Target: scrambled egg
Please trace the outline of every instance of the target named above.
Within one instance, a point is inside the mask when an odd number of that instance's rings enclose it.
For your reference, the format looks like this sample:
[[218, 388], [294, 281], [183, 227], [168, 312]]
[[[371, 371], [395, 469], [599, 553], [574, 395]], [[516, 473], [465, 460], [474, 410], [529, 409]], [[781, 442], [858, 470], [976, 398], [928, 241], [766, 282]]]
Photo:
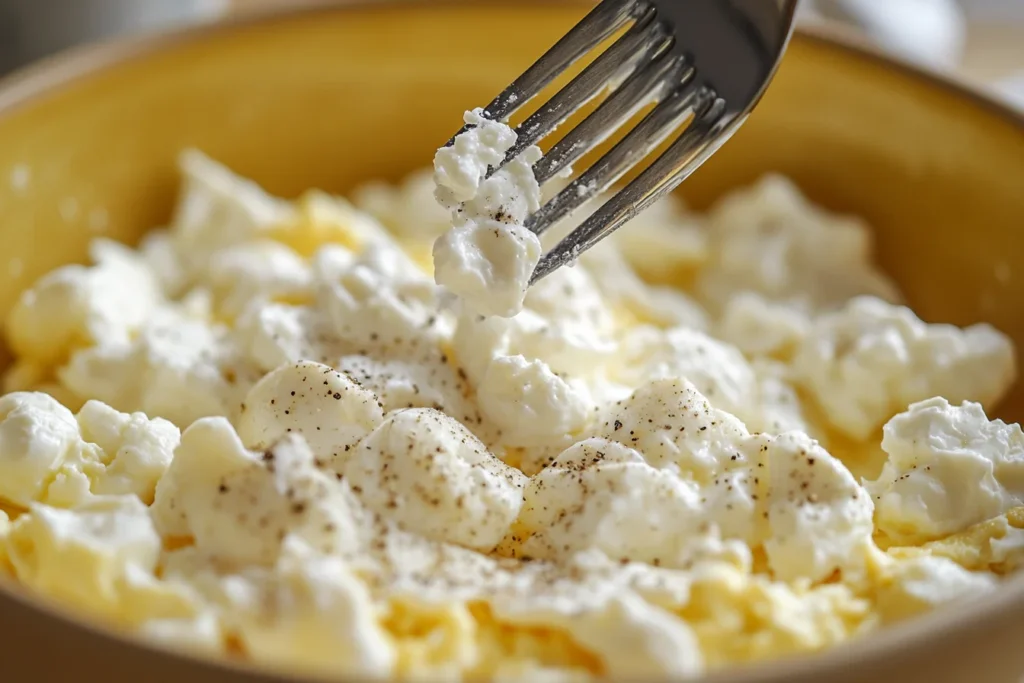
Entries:
[[91, 265], [59, 268], [25, 291], [6, 323], [14, 357], [0, 400], [0, 571], [36, 593], [128, 633], [212, 656], [240, 656], [278, 669], [372, 677], [584, 681], [598, 677], [695, 676], [733, 664], [820, 650], [934, 608], [996, 589], [1000, 577], [1024, 564], [1024, 432], [985, 415], [1016, 378], [1011, 343], [994, 328], [926, 324], [901, 304], [897, 288], [872, 264], [870, 234], [862, 223], [813, 208], [785, 179], [770, 177], [727, 198], [703, 217], [670, 200], [529, 290], [525, 285], [542, 245], [521, 223], [542, 199], [526, 158], [487, 179], [486, 171], [515, 142], [512, 131], [469, 116], [478, 125], [436, 159], [436, 174], [418, 173], [396, 188], [373, 183], [346, 200], [312, 192], [294, 204], [275, 198], [195, 151], [182, 155], [183, 192], [171, 227], [154, 232], [135, 250], [98, 238]]

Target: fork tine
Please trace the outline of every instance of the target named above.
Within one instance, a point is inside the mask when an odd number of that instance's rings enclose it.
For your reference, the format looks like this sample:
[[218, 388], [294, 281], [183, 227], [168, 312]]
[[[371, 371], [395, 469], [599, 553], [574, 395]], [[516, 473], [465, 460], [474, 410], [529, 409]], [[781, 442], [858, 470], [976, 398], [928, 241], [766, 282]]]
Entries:
[[[487, 118], [498, 121], [505, 120], [520, 107], [533, 98], [560, 74], [599, 44], [624, 26], [640, 12], [649, 11], [647, 0], [602, 0], [595, 8], [490, 103], [483, 109]], [[453, 145], [455, 137], [467, 130], [469, 126], [465, 126], [449, 140], [446, 146]]]
[[657, 106], [610, 150], [553, 198], [528, 217], [525, 226], [536, 234], [541, 234], [597, 194], [605, 190], [643, 159], [674, 130], [692, 112], [699, 113], [704, 103], [712, 97], [710, 91], [704, 87], [684, 86], [676, 91]]
[[499, 167], [490, 169], [492, 173], [549, 134], [567, 118], [593, 99], [623, 75], [627, 77], [641, 64], [645, 64], [671, 45], [671, 35], [669, 29], [664, 23], [655, 21], [656, 11], [652, 6], [626, 34], [600, 55], [578, 75], [516, 129], [517, 139]]
[[588, 117], [553, 146], [534, 166], [535, 177], [540, 185], [554, 177], [606, 139], [649, 102], [662, 100], [671, 90], [683, 85], [691, 80], [695, 72], [684, 56], [663, 52], [649, 65], [638, 70]]
[[530, 281], [532, 285], [561, 266], [572, 262], [581, 254], [637, 215], [641, 211], [675, 188], [725, 142], [724, 136], [717, 136], [715, 145], [700, 145], [701, 141], [708, 140], [723, 121], [724, 101], [707, 91], [709, 96], [695, 111], [695, 120], [670, 148], [635, 179], [603, 205], [581, 225], [572, 232], [538, 263]]

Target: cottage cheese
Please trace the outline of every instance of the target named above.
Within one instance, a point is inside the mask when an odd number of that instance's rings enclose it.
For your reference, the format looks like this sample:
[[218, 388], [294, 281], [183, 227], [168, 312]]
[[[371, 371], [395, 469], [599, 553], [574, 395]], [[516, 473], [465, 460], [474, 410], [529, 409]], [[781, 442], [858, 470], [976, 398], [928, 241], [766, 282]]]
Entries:
[[906, 405], [935, 396], [942, 396], [956, 403], [971, 398], [990, 406], [1006, 392], [1015, 374], [1015, 361], [1010, 340], [989, 325], [980, 324], [962, 329], [949, 325], [926, 325], [907, 308], [888, 304], [878, 299], [859, 297], [853, 299], [840, 310], [820, 316], [798, 348], [793, 363], [796, 376], [824, 409], [831, 424], [851, 437], [863, 440]]
[[540, 189], [533, 175], [532, 166], [540, 157], [540, 150], [533, 146], [487, 178], [488, 170], [499, 166], [517, 139], [515, 132], [505, 124], [486, 119], [480, 109], [467, 113], [465, 120], [470, 129], [456, 137], [453, 146], [439, 149], [434, 161], [437, 200], [452, 213], [453, 228], [438, 238], [433, 251], [436, 282], [463, 298], [475, 310], [483, 314], [509, 317], [521, 311], [530, 277], [541, 256], [540, 239], [522, 225], [528, 215], [539, 208]]
[[314, 191], [287, 203], [194, 151], [182, 156], [183, 192], [173, 221], [134, 249], [97, 239], [91, 265], [58, 268], [23, 293], [5, 327], [15, 358], [0, 399], [0, 570], [31, 590], [120, 630], [172, 648], [245, 657], [268, 668], [340, 676], [576, 681], [613, 677], [692, 677], [727, 666], [827, 648], [888, 623], [994, 590], [1003, 575], [1024, 563], [1024, 434], [986, 414], [1016, 378], [1011, 342], [992, 327], [928, 325], [899, 305], [899, 293], [872, 263], [870, 235], [861, 223], [813, 208], [785, 179], [769, 178], [726, 199], [704, 217], [668, 201], [581, 258], [528, 289], [541, 242], [522, 225], [541, 200], [529, 149], [488, 178], [516, 141], [513, 131], [475, 111], [466, 116], [469, 128], [425, 170], [397, 187], [369, 185], [356, 192], [355, 204]]
[[8, 342], [12, 350], [20, 359], [45, 364], [61, 363], [77, 348], [101, 342], [127, 344], [138, 331], [153, 310], [160, 308], [164, 298], [155, 275], [141, 258], [122, 245], [106, 240], [95, 240], [91, 249], [93, 267], [69, 266], [59, 269], [44, 277], [21, 297], [9, 315]]
[[868, 484], [868, 489], [878, 502], [877, 527], [891, 538], [906, 543], [917, 543], [942, 537], [1000, 515], [1024, 503], [1024, 434], [1018, 425], [988, 419], [981, 405], [970, 402], [952, 406], [945, 398], [933, 398], [912, 405], [885, 425], [882, 446], [889, 457], [878, 479]]
[[314, 674], [327, 670], [341, 675], [379, 677], [388, 675], [395, 667], [396, 648], [378, 621], [378, 612], [365, 585], [340, 558], [322, 555], [297, 540], [291, 540], [284, 545], [276, 565], [270, 570], [254, 570], [236, 578], [225, 596], [235, 617], [241, 642], [256, 662]]

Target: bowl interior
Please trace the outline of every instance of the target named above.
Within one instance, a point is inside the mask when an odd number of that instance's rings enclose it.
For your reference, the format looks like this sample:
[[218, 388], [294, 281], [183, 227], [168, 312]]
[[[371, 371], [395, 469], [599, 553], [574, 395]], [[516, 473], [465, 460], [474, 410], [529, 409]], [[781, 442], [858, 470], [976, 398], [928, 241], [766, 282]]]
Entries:
[[[89, 239], [100, 234], [131, 242], [168, 219], [177, 187], [176, 156], [183, 147], [196, 146], [274, 192], [292, 197], [313, 186], [341, 194], [363, 179], [395, 179], [430, 162], [434, 149], [457, 128], [462, 111], [485, 103], [584, 14], [582, 3], [410, 4], [399, 11], [382, 7], [320, 10], [89, 51], [40, 66], [8, 82], [0, 100], [0, 316], [33, 279], [59, 264], [84, 260]], [[862, 215], [876, 228], [879, 259], [924, 319], [957, 323], [991, 322], [1024, 346], [1024, 232], [1020, 229], [1024, 210], [1024, 125], [995, 107], [891, 64], [813, 37], [797, 37], [769, 94], [735, 139], [683, 186], [689, 202], [701, 208], [728, 189], [773, 170], [790, 176], [815, 200], [832, 209]], [[1019, 385], [998, 412], [1015, 421], [1024, 415], [1024, 392]]]

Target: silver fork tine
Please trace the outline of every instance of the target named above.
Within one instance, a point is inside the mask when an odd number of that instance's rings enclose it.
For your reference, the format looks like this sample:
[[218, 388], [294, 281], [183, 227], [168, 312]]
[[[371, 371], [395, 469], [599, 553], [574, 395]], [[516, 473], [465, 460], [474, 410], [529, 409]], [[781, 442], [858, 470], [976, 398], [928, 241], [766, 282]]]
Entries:
[[[602, 0], [593, 10], [489, 104], [483, 109], [488, 119], [502, 121], [538, 94], [560, 74], [602, 42], [627, 24], [638, 11], [646, 11], [650, 8], [644, 0]], [[465, 126], [446, 143], [452, 145], [456, 137], [469, 127]]]
[[681, 55], [674, 55], [666, 52], [661, 54], [649, 65], [640, 68], [587, 118], [555, 144], [534, 166], [535, 176], [539, 184], [543, 184], [583, 156], [606, 139], [649, 102], [662, 100], [672, 88], [687, 83], [693, 76], [694, 70]]
[[[571, 262], [679, 184], [730, 138], [757, 104], [777, 70], [791, 36], [799, 0], [602, 0], [592, 12], [486, 108], [487, 118], [503, 120], [555, 79], [563, 70], [628, 24], [630, 29], [517, 128], [516, 142], [499, 165], [488, 169], [488, 175], [536, 144], [591, 99], [607, 92], [606, 99], [533, 164], [533, 176], [542, 184], [560, 174], [620, 128], [627, 129], [621, 140], [524, 221], [526, 227], [539, 236], [636, 167], [640, 171], [635, 179], [605, 202], [540, 261], [531, 278], [531, 285], [562, 265]], [[635, 126], [631, 123], [635, 115], [652, 101], [658, 103]], [[655, 148], [674, 137], [664, 154], [655, 155]]]
[[698, 112], [713, 99], [712, 93], [704, 87], [691, 86], [680, 88], [651, 111], [645, 118], [611, 149], [558, 194], [528, 217], [525, 226], [538, 236], [597, 194], [605, 190], [641, 161], [676, 128], [692, 111]]
[[654, 21], [656, 11], [651, 6], [636, 22], [627, 33], [601, 54], [577, 76], [516, 129], [517, 140], [504, 159], [502, 165], [514, 159], [527, 148], [552, 132], [566, 119], [597, 96], [607, 87], [614, 89], [616, 78], [625, 73], [627, 78], [638, 65], [646, 63], [671, 44], [671, 38], [667, 28], [663, 23]]
[[529, 281], [532, 285], [561, 266], [571, 263], [582, 253], [596, 244], [664, 195], [674, 189], [726, 141], [720, 137], [716, 144], [703, 144], [721, 123], [725, 105], [723, 100], [713, 97], [695, 112], [695, 120], [668, 150], [631, 182], [614, 196], [542, 258]]

